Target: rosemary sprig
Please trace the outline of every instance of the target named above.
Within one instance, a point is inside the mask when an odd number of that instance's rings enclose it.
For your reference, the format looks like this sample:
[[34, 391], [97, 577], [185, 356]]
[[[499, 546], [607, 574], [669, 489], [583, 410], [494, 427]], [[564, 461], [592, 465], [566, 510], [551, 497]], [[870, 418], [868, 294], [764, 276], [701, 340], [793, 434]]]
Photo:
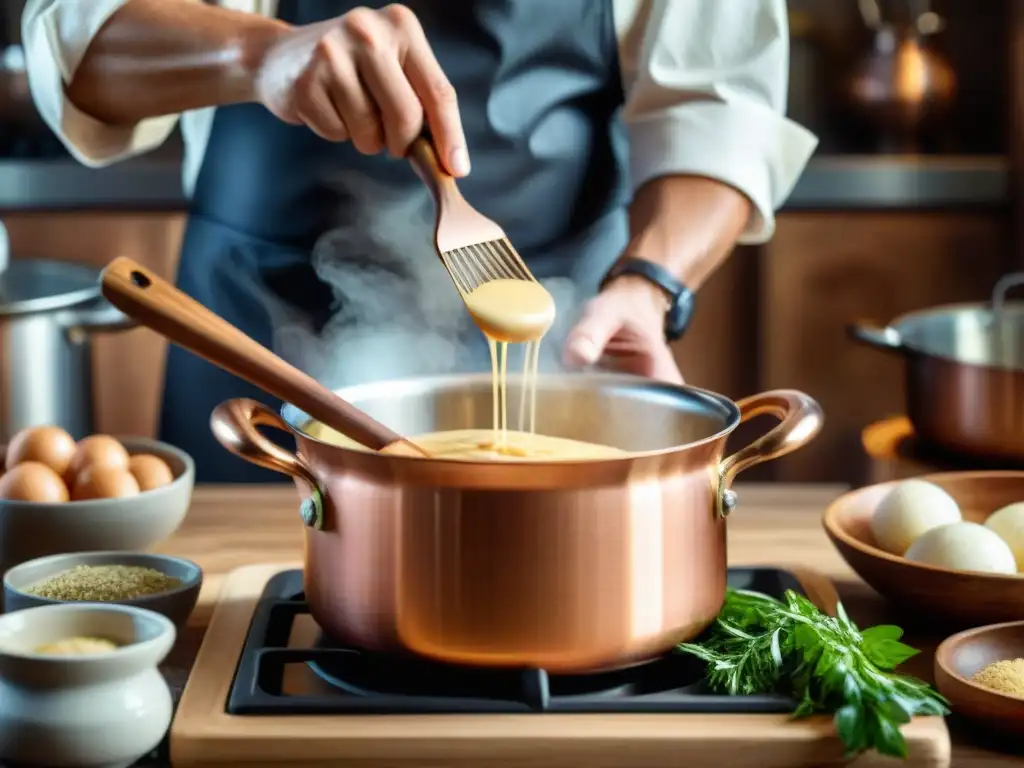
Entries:
[[804, 596], [788, 590], [782, 601], [759, 593], [729, 588], [722, 611], [700, 644], [683, 643], [677, 649], [701, 658], [708, 664], [707, 681], [712, 689], [738, 695], [772, 692], [785, 693], [798, 702], [793, 717], [831, 712], [836, 731], [850, 756], [872, 748], [883, 754], [906, 758], [906, 742], [899, 728], [916, 715], [947, 715], [949, 702], [922, 681], [890, 671], [919, 652], [900, 642], [902, 629], [888, 624], [859, 630], [839, 603], [836, 617], [826, 616]]

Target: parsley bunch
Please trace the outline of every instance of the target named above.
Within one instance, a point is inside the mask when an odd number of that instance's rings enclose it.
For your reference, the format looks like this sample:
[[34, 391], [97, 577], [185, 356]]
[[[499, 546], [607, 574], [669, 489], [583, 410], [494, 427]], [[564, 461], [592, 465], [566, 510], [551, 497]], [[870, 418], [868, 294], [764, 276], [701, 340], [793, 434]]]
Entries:
[[890, 671], [919, 652], [900, 642], [901, 628], [885, 624], [860, 631], [839, 603], [836, 617], [826, 616], [804, 596], [788, 590], [782, 601], [756, 592], [729, 589], [720, 615], [699, 644], [683, 643], [677, 649], [703, 659], [708, 664], [707, 681], [712, 689], [735, 695], [776, 692], [792, 696], [798, 703], [794, 718], [816, 713], [832, 713], [836, 731], [850, 756], [871, 748], [884, 754], [906, 758], [906, 742], [899, 728], [916, 715], [946, 715], [948, 702], [922, 681]]

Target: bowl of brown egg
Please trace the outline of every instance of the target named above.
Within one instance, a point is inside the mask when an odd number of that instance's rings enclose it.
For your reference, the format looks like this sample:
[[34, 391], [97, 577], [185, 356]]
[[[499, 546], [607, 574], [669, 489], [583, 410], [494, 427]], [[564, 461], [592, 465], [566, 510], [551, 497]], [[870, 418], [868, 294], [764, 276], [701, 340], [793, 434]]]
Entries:
[[184, 627], [197, 602], [203, 579], [201, 567], [188, 559], [152, 553], [105, 551], [56, 554], [30, 560], [8, 570], [3, 577], [3, 596], [5, 613], [47, 605], [65, 603], [102, 603], [138, 607], [164, 615], [179, 628]]
[[828, 507], [823, 522], [827, 535], [851, 568], [880, 594], [903, 607], [932, 619], [970, 627], [1024, 619], [1024, 471], [947, 472], [869, 486], [846, 493]]
[[48, 554], [108, 550], [146, 550], [167, 538], [179, 527], [189, 508], [194, 480], [194, 462], [186, 453], [163, 442], [142, 438], [118, 438], [96, 434], [76, 442], [65, 430], [50, 425], [25, 429], [14, 436], [7, 446], [0, 483], [0, 567], [4, 571], [19, 563]]

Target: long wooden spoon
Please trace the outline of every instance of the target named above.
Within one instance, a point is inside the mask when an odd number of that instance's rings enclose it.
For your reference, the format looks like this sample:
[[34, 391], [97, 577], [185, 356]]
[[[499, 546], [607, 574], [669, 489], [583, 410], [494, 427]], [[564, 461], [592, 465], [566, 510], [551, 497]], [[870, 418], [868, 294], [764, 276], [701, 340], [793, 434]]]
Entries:
[[369, 449], [376, 450], [398, 443], [421, 457], [425, 453], [402, 436], [378, 422], [285, 361], [205, 307], [129, 258], [119, 256], [104, 269], [101, 276], [102, 292], [109, 302], [137, 321], [165, 337], [170, 341], [284, 401], [294, 405], [312, 417]]

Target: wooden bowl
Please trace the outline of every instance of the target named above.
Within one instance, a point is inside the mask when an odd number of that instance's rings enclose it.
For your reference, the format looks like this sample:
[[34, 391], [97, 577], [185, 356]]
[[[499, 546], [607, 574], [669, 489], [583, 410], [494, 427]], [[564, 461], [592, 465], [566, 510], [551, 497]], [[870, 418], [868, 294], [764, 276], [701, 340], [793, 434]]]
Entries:
[[[852, 569], [866, 582], [887, 599], [912, 611], [961, 626], [976, 626], [1024, 619], [1024, 575], [1005, 575], [959, 571], [913, 562], [884, 551], [876, 545], [870, 530], [870, 520], [882, 499], [899, 481], [868, 486], [845, 494], [830, 505], [824, 515], [823, 524], [829, 538]], [[994, 512], [1008, 504], [1024, 500], [1024, 471], [974, 471], [923, 475], [918, 478], [939, 485], [956, 500], [966, 521], [982, 523]]]
[[957, 715], [972, 720], [988, 729], [1016, 736], [1024, 736], [1024, 697], [1002, 694], [972, 682], [971, 677], [982, 668], [997, 661], [1024, 657], [1024, 621], [980, 627], [965, 631], [948, 638], [937, 648], [934, 665], [935, 682], [938, 689], [950, 702], [952, 711]]

